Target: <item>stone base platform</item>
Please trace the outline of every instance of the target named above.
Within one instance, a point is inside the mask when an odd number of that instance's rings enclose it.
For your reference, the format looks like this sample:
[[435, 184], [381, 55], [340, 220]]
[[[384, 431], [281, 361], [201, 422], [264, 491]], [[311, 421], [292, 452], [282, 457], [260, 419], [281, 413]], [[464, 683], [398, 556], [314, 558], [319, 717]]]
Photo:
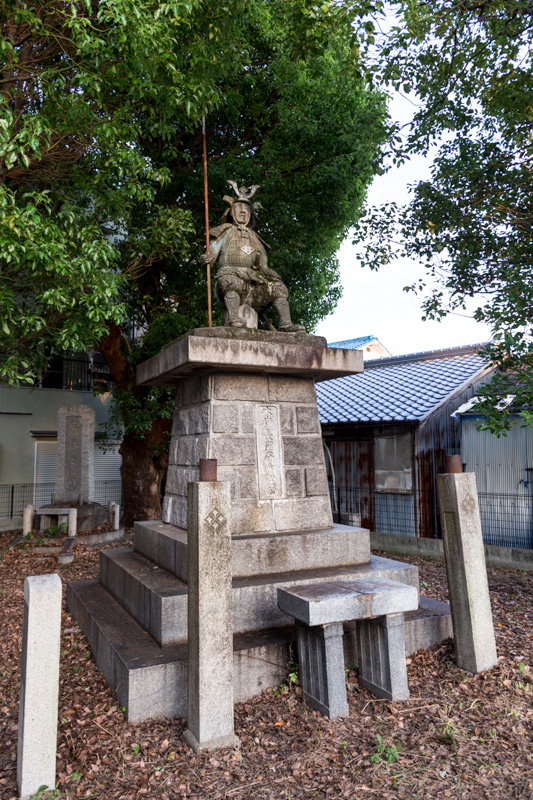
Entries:
[[68, 524], [68, 514], [70, 509], [74, 507], [77, 509], [77, 532], [87, 532], [107, 522], [109, 518], [109, 513], [107, 507], [95, 502], [88, 502], [81, 505], [74, 503], [71, 505], [51, 505], [38, 508], [35, 512], [33, 526], [42, 532], [55, 525]]
[[[96, 661], [121, 707], [126, 707], [128, 722], [140, 722], [152, 717], [187, 717], [188, 679], [187, 648], [186, 642], [161, 648], [95, 578], [69, 583], [67, 594], [68, 607], [87, 637]], [[294, 659], [294, 629], [292, 625], [234, 636], [234, 702], [243, 702], [284, 681], [287, 675], [289, 662]], [[448, 604], [429, 601], [422, 597], [419, 610], [405, 615], [406, 655], [439, 642], [451, 634], [451, 618]], [[357, 646], [354, 622], [345, 624], [344, 647], [346, 668], [357, 663]], [[392, 578], [396, 570], [390, 569], [387, 575]], [[403, 568], [408, 565], [392, 562]], [[400, 571], [394, 576], [399, 579]]]
[[[134, 548], [102, 550], [100, 554], [100, 580], [77, 580], [68, 586], [67, 605], [88, 639], [96, 661], [121, 705], [127, 707], [130, 722], [159, 716], [187, 716], [187, 533], [180, 528], [158, 521], [135, 523]], [[237, 536], [232, 539], [234, 662], [234, 693], [236, 702], [244, 701], [285, 680], [288, 662], [296, 656], [289, 652], [294, 633], [293, 619], [278, 608], [277, 588], [329, 581], [379, 577], [418, 587], [418, 570], [415, 566], [371, 555], [368, 530], [335, 524], [332, 529]], [[451, 634], [449, 608], [438, 603], [428, 613], [424, 607], [406, 616], [405, 637], [409, 651], [430, 646]], [[357, 640], [354, 626], [347, 622], [344, 643], [347, 666], [357, 662]]]
[[[101, 551], [100, 580], [103, 586], [153, 638], [161, 646], [176, 644], [187, 639], [187, 584], [169, 572], [157, 566], [129, 548], [122, 548], [108, 551]], [[367, 564], [304, 570], [234, 579], [232, 600], [233, 618], [233, 630], [235, 634], [261, 630], [290, 623], [290, 618], [277, 607], [277, 589], [305, 583], [319, 583], [332, 580], [351, 580], [376, 576], [406, 583], [418, 588], [418, 571], [416, 567], [375, 556]]]
[[[314, 569], [364, 564], [370, 561], [370, 539], [368, 530], [347, 525], [335, 524], [332, 528], [304, 531], [292, 531], [232, 536], [232, 577], [237, 578], [292, 572], [303, 568]], [[187, 582], [187, 530], [155, 520], [155, 522], [135, 522], [135, 552], [173, 573], [183, 581]]]

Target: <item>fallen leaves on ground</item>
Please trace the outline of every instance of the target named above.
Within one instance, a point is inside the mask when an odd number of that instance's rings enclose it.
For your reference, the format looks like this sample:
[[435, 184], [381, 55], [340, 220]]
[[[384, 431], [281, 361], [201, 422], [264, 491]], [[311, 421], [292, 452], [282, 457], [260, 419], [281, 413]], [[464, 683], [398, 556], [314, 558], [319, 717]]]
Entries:
[[[145, 797], [166, 800], [312, 800], [376, 798], [382, 800], [444, 798], [507, 800], [533, 798], [533, 619], [533, 573], [488, 569], [499, 659], [496, 668], [472, 677], [456, 667], [452, 640], [413, 655], [407, 660], [411, 700], [400, 704], [377, 699], [358, 686], [356, 669], [347, 673], [350, 717], [332, 721], [306, 707], [298, 685], [289, 683], [235, 707], [235, 730], [241, 741], [240, 748], [195, 755], [181, 741], [186, 721], [164, 719], [128, 725], [91, 656], [86, 640], [67, 610], [63, 611], [57, 770], [60, 798], [97, 798], [101, 800], [137, 800]], [[1, 670], [0, 798], [16, 798], [16, 763], [23, 587], [24, 576], [59, 571], [65, 587], [69, 580], [98, 575], [98, 550], [76, 542], [74, 563], [58, 568], [55, 558], [33, 554], [23, 547], [8, 548], [16, 533], [0, 533]], [[440, 600], [448, 599], [444, 564], [416, 558], [403, 558], [419, 567], [422, 593]]]

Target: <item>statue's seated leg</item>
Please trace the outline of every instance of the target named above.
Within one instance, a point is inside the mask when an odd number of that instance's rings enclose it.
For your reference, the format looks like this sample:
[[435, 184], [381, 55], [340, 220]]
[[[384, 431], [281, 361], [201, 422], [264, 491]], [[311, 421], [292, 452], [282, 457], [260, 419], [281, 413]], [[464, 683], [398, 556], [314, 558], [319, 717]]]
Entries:
[[279, 321], [278, 330], [288, 332], [305, 332], [304, 326], [297, 324], [293, 324], [291, 320], [290, 309], [288, 301], [288, 290], [284, 283], [280, 281], [276, 281], [272, 287], [272, 293], [273, 299], [272, 304], [279, 316]]
[[246, 293], [244, 283], [237, 275], [227, 274], [217, 279], [216, 291], [216, 295], [224, 310], [224, 324], [231, 327], [247, 327], [246, 320], [241, 317], [239, 313], [239, 309], [241, 305], [241, 295]]

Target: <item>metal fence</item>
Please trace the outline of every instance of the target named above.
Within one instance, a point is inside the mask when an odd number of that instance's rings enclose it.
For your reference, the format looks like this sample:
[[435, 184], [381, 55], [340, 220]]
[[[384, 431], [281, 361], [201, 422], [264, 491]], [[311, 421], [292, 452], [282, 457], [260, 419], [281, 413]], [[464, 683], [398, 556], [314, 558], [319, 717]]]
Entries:
[[[334, 516], [338, 522], [350, 521], [359, 517], [361, 526], [383, 533], [441, 538], [438, 502], [436, 492], [387, 492], [345, 487], [329, 488]], [[533, 549], [533, 495], [527, 491], [521, 494], [501, 494], [478, 492], [478, 498], [484, 543], [501, 546]]]
[[110, 391], [115, 387], [110, 370], [101, 354], [97, 352], [73, 356], [59, 356], [55, 355], [51, 357], [46, 371], [41, 377], [37, 384], [40, 388], [50, 388], [79, 391], [91, 391], [95, 390]]
[[[51, 496], [55, 489], [55, 482], [46, 483], [8, 484], [0, 485], [0, 518], [11, 518], [21, 516], [25, 506], [32, 503], [36, 508], [48, 505], [51, 501]], [[120, 480], [111, 480], [109, 481], [97, 481], [94, 485], [94, 501], [105, 505], [111, 500], [122, 504], [122, 484]]]

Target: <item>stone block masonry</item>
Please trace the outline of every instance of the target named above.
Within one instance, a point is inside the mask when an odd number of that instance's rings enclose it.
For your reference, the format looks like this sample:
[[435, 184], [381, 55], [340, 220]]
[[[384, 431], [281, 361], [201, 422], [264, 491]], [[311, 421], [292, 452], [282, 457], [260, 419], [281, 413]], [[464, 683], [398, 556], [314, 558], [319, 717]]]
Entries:
[[177, 389], [163, 520], [181, 528], [186, 528], [187, 482], [197, 479], [197, 466], [200, 458], [217, 458], [221, 478], [230, 482], [233, 507], [233, 535], [253, 534], [264, 531], [297, 531], [332, 528], [332, 520], [314, 381], [308, 377], [223, 372], [186, 378]]
[[24, 608], [20, 704], [18, 736], [17, 783], [21, 800], [26, 800], [35, 794], [43, 786], [55, 790], [60, 645], [61, 609], [62, 595], [61, 580], [57, 574], [27, 577], [24, 584]]

